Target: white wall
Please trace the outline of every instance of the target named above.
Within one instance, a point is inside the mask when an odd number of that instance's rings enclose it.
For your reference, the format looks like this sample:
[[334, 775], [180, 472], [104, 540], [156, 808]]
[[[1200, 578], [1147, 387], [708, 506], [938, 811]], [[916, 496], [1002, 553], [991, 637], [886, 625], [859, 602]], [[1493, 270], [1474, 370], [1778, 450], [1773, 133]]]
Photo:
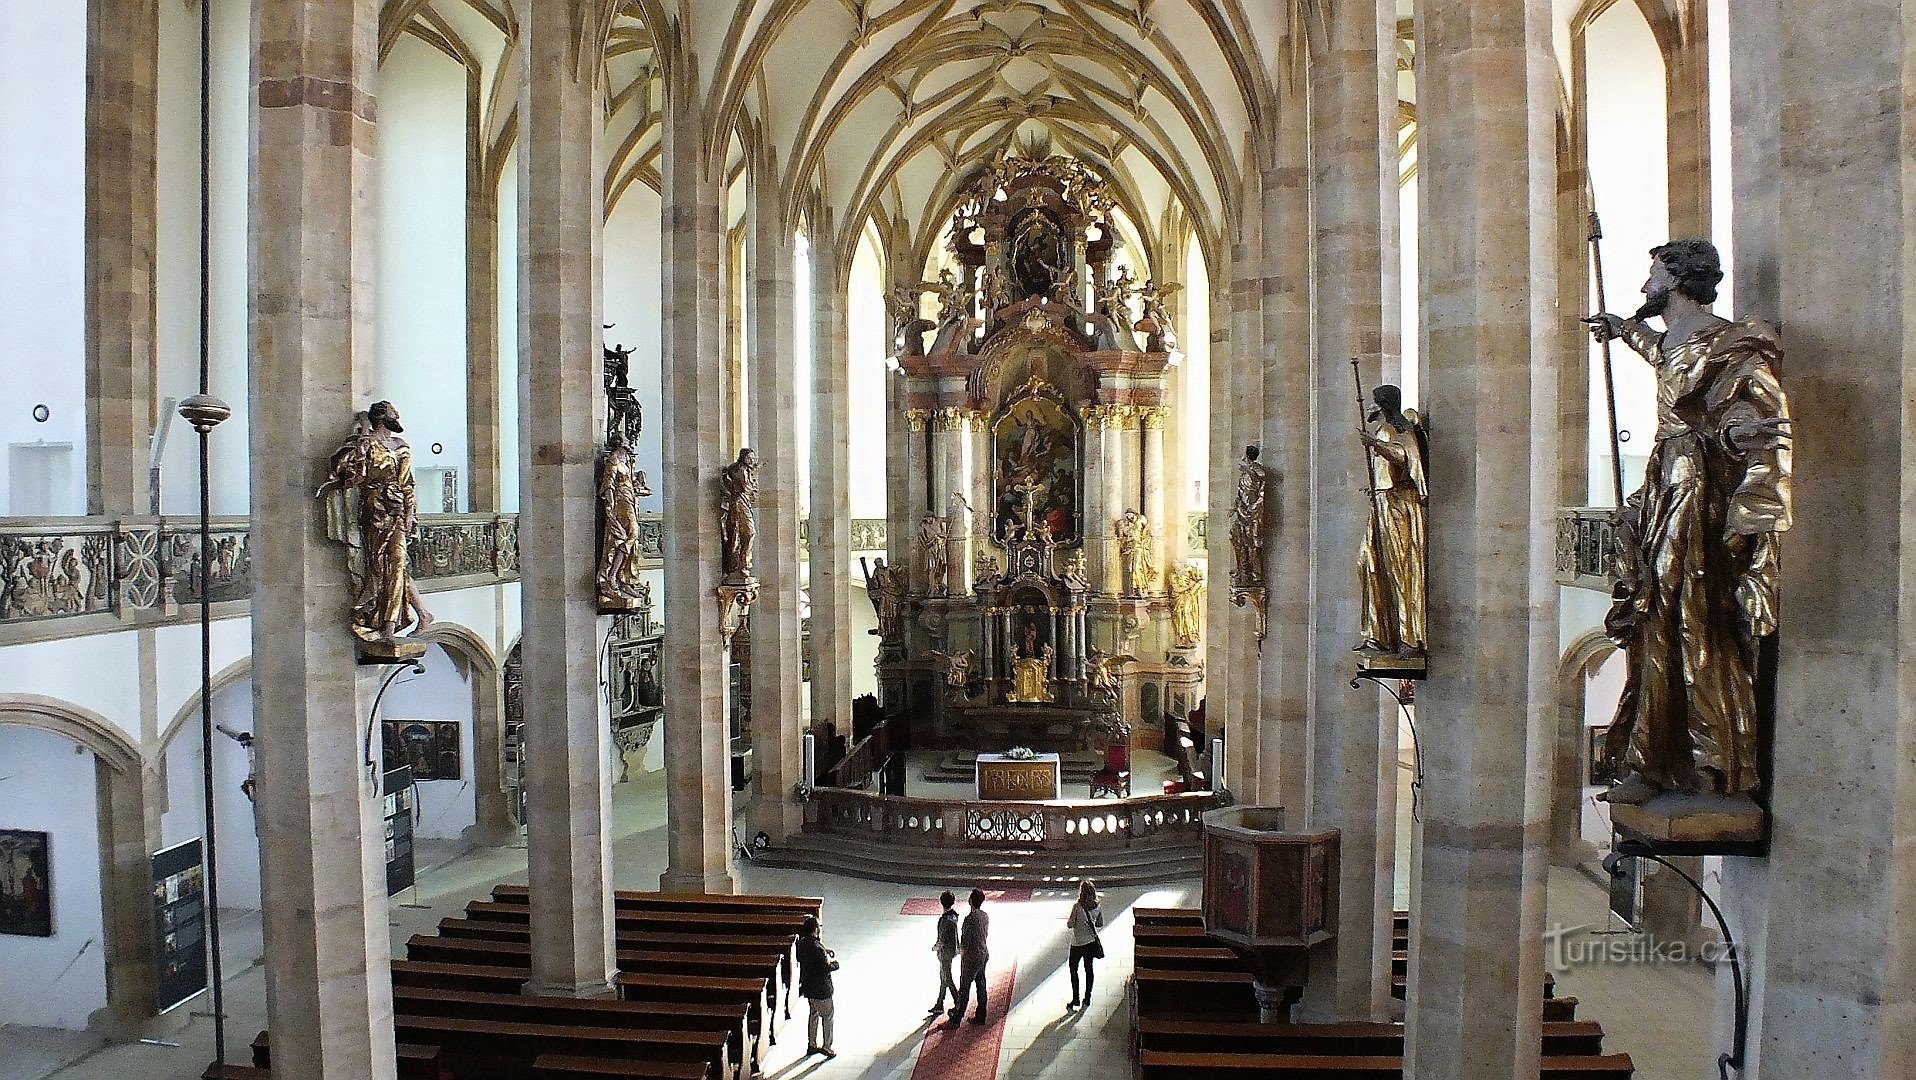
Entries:
[[[159, 37], [156, 194], [156, 401], [183, 399], [197, 392], [199, 352], [199, 229], [200, 225], [199, 18], [196, 6], [159, 4]], [[174, 416], [162, 458], [162, 510], [169, 514], [198, 514], [197, 441], [189, 427]], [[213, 452], [245, 453], [224, 426], [209, 446]], [[228, 396], [227, 402], [238, 407], [245, 398]]]
[[[1178, 405], [1183, 411], [1183, 451], [1185, 464], [1187, 512], [1202, 513], [1209, 509], [1203, 486], [1207, 483], [1210, 427], [1210, 355], [1209, 351], [1211, 290], [1209, 272], [1199, 245], [1193, 240], [1188, 249], [1184, 273], [1185, 291], [1179, 341], [1184, 354], [1185, 391]], [[1192, 559], [1206, 559], [1206, 551], [1200, 546], [1188, 552]]]
[[[380, 706], [381, 740], [385, 722], [408, 719], [456, 721], [460, 724], [461, 779], [417, 783], [416, 837], [459, 840], [464, 829], [476, 822], [473, 749], [472, 675], [441, 646], [430, 647], [423, 659], [426, 670], [423, 675], [403, 675], [393, 681]], [[385, 768], [392, 768], [404, 762], [385, 761]]]
[[70, 741], [48, 732], [16, 726], [0, 726], [0, 823], [0, 828], [49, 832], [49, 882], [54, 937], [0, 936], [0, 1022], [73, 1029], [85, 1028], [89, 1015], [106, 1005], [97, 798], [96, 759]]
[[[661, 314], [663, 293], [662, 205], [659, 195], [641, 182], [628, 186], [605, 225], [602, 262], [603, 321], [613, 327], [603, 332], [606, 344], [633, 348], [628, 374], [643, 409], [644, 425], [635, 454], [635, 467], [646, 471], [654, 492], [662, 492], [662, 444], [664, 417], [662, 402], [662, 337]], [[660, 510], [661, 502], [641, 499], [641, 510]]]
[[[379, 71], [376, 182], [375, 361], [361, 406], [380, 399], [391, 399], [401, 411], [417, 470], [450, 468], [459, 470], [459, 509], [465, 509], [471, 471], [467, 464], [465, 236], [466, 198], [466, 83], [462, 65], [411, 35], [402, 35]], [[441, 508], [439, 488], [420, 491], [422, 509], [433, 513]]]
[[[260, 854], [254, 807], [240, 788], [249, 771], [247, 753], [237, 742], [216, 730], [213, 735], [215, 825], [218, 831], [218, 873], [219, 901], [222, 911], [252, 911], [260, 908]], [[161, 817], [161, 843], [166, 848], [204, 835], [203, 736], [197, 717], [182, 727], [172, 743], [163, 749], [166, 798]], [[213, 723], [240, 732], [254, 731], [251, 679], [242, 679], [213, 693]]]
[[[0, 0], [0, 109], [0, 256], [0, 455], [0, 515], [81, 514], [85, 512], [84, 199], [85, 167], [85, 4], [39, 0]], [[10, 473], [31, 458], [53, 467], [50, 487], [25, 483], [16, 503]], [[14, 444], [43, 442], [70, 446], [70, 450], [11, 451]], [[41, 424], [31, 414], [35, 403], [48, 405], [49, 419]]]
[[[212, 391], [235, 408], [210, 439], [212, 514], [248, 514], [249, 418], [248, 367], [248, 199], [250, 104], [250, 5], [243, 0], [211, 0], [213, 29], [211, 115], [211, 331], [209, 335]], [[193, 464], [169, 472], [169, 483], [197, 500]], [[193, 462], [190, 431], [174, 440]], [[342, 418], [341, 433], [347, 430], [348, 418]]]
[[[855, 519], [886, 517], [887, 472], [885, 382], [889, 374], [885, 365], [887, 317], [884, 304], [884, 273], [882, 257], [868, 230], [862, 236], [852, 261], [847, 300], [849, 415], [852, 421], [847, 432], [849, 461], [848, 482], [850, 516]], [[801, 397], [809, 397], [809, 382], [801, 384]]]

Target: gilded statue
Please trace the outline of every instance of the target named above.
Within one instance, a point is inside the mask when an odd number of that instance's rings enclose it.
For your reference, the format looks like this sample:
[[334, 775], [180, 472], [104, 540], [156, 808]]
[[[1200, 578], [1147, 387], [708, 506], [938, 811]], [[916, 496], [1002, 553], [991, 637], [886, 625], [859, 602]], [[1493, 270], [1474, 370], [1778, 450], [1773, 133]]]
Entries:
[[1054, 657], [1053, 647], [1046, 643], [1033, 655], [1022, 656], [1012, 659], [1013, 685], [1005, 700], [1012, 703], [1048, 703], [1054, 701], [1049, 685]]
[[954, 274], [950, 268], [941, 269], [937, 283], [927, 283], [930, 290], [935, 290], [940, 299], [940, 320], [941, 324], [969, 316], [970, 300], [963, 279]]
[[735, 462], [722, 470], [720, 477], [720, 530], [722, 573], [727, 580], [742, 581], [750, 578], [753, 566], [753, 547], [756, 528], [754, 515], [758, 488], [756, 477], [758, 462], [755, 452], [749, 448], [741, 449]]
[[1203, 571], [1193, 564], [1180, 569], [1171, 569], [1168, 582], [1171, 598], [1171, 621], [1173, 644], [1179, 648], [1192, 648], [1198, 644], [1200, 607], [1204, 583]]
[[1127, 582], [1129, 595], [1140, 596], [1146, 594], [1155, 583], [1157, 569], [1152, 565], [1153, 541], [1151, 528], [1147, 518], [1136, 510], [1128, 510], [1113, 523]]
[[878, 635], [882, 642], [896, 641], [900, 632], [900, 619], [906, 588], [901, 570], [887, 565], [883, 557], [879, 557], [865, 572], [868, 596], [874, 608]]
[[1418, 414], [1401, 409], [1401, 389], [1388, 384], [1375, 387], [1366, 426], [1357, 431], [1367, 460], [1368, 523], [1359, 559], [1362, 631], [1359, 650], [1399, 657], [1422, 655], [1426, 645], [1427, 511], [1429, 496], [1425, 437]]
[[1120, 698], [1119, 671], [1126, 664], [1137, 661], [1137, 657], [1129, 654], [1109, 655], [1094, 646], [1090, 649], [1086, 665], [1086, 688], [1090, 696], [1108, 706], [1115, 707]]
[[601, 539], [597, 583], [599, 604], [604, 607], [629, 607], [638, 598], [642, 584], [639, 575], [640, 545], [637, 498], [651, 494], [643, 472], [634, 469], [631, 448], [623, 434], [615, 432], [607, 441], [600, 467], [598, 498], [601, 523]]
[[1098, 285], [1098, 313], [1106, 315], [1119, 325], [1129, 326], [1129, 296], [1138, 290], [1129, 266], [1120, 266], [1117, 274], [1108, 282]]
[[327, 535], [348, 545], [354, 595], [351, 623], [354, 636], [364, 645], [391, 646], [405, 629], [422, 630], [433, 621], [420, 598], [409, 568], [409, 544], [418, 522], [410, 446], [399, 435], [404, 431], [399, 412], [389, 401], [379, 401], [356, 419], [353, 431], [329, 460], [328, 477], [315, 496], [327, 497]]
[[1232, 585], [1237, 588], [1262, 588], [1264, 581], [1263, 554], [1268, 477], [1266, 468], [1258, 463], [1259, 447], [1252, 445], [1246, 447], [1244, 460], [1239, 463], [1231, 516], [1229, 539], [1233, 558]]
[[949, 522], [937, 515], [927, 512], [921, 517], [916, 543], [925, 577], [926, 596], [944, 596], [948, 594], [949, 559]]
[[[1587, 320], [1598, 338], [1619, 338], [1651, 365], [1657, 377], [1657, 431], [1641, 487], [1617, 513], [1617, 583], [1605, 630], [1626, 653], [1625, 682], [1604, 754], [1620, 766], [1620, 779], [1605, 797], [1612, 803], [1639, 804], [1666, 790], [1736, 798], [1758, 787], [1757, 653], [1760, 640], [1777, 630], [1779, 539], [1792, 526], [1790, 411], [1779, 377], [1782, 352], [1774, 330], [1753, 318], [1730, 322], [1708, 311], [1723, 275], [1717, 249], [1704, 240], [1681, 240], [1653, 249], [1644, 305], [1628, 320], [1606, 312]], [[1666, 328], [1659, 334], [1645, 320], [1660, 315]]]
[[955, 654], [948, 654], [934, 650], [927, 650], [924, 655], [942, 667], [947, 691], [952, 697], [962, 699], [970, 682], [971, 673], [976, 663], [976, 654], [972, 649]]
[[1005, 274], [1000, 268], [991, 267], [984, 270], [981, 279], [981, 289], [987, 312], [994, 313], [1012, 303], [1009, 286]]

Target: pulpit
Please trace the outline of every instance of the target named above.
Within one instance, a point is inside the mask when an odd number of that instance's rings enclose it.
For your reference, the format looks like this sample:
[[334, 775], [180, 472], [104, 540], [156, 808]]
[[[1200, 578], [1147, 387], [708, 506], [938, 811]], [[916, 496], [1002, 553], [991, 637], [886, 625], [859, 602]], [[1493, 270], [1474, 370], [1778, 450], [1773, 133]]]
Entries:
[[975, 768], [976, 797], [980, 800], [1005, 801], [1045, 801], [1058, 799], [1061, 787], [1061, 759], [1057, 753], [1045, 753], [1018, 759], [1004, 754], [981, 754], [977, 756]]
[[1310, 951], [1337, 937], [1339, 831], [1286, 832], [1283, 808], [1246, 806], [1217, 809], [1204, 815], [1202, 912], [1206, 932], [1239, 955], [1251, 970], [1261, 1019], [1268, 1023], [1285, 1021], [1290, 1001], [1305, 982]]

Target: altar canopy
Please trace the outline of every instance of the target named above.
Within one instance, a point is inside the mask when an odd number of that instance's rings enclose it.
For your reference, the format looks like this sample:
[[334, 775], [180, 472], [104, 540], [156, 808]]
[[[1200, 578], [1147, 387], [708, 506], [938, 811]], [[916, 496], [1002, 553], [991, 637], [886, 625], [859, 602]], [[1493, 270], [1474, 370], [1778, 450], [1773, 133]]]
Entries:
[[1104, 179], [1071, 159], [1007, 157], [972, 178], [952, 214], [946, 246], [951, 262], [922, 288], [939, 302], [934, 320], [909, 293], [894, 296], [895, 346], [905, 392], [894, 395], [908, 436], [907, 506], [893, 510], [894, 527], [913, 540], [892, 553], [910, 566], [887, 571], [903, 592], [883, 596], [903, 616], [881, 620], [879, 667], [882, 703], [893, 722], [910, 728], [912, 745], [996, 751], [1013, 741], [1048, 751], [1083, 750], [1120, 738], [1156, 747], [1167, 714], [1183, 715], [1202, 695], [1196, 634], [1174, 634], [1169, 583], [1192, 583], [1188, 569], [1168, 565], [1168, 536], [1182, 536], [1188, 522], [1164, 483], [1165, 373], [1176, 361], [1175, 336], [1161, 303], [1176, 287], [1134, 277], [1122, 249]]

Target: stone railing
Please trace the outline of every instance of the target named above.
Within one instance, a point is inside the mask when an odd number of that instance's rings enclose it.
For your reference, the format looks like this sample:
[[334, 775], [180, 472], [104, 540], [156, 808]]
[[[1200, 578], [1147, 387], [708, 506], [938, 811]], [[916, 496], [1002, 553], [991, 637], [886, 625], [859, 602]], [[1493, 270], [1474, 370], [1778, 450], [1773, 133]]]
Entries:
[[1030, 847], [1073, 850], [1121, 850], [1151, 838], [1185, 836], [1195, 843], [1201, 831], [1203, 813], [1223, 804], [1214, 792], [1202, 792], [1111, 800], [1069, 800], [1034, 802], [935, 800], [829, 788], [814, 788], [807, 812], [807, 830], [921, 847]]
[[1558, 510], [1556, 580], [1560, 585], [1588, 589], [1609, 594], [1612, 588], [1616, 551], [1616, 532], [1613, 520], [1614, 510], [1608, 507], [1566, 507]]

